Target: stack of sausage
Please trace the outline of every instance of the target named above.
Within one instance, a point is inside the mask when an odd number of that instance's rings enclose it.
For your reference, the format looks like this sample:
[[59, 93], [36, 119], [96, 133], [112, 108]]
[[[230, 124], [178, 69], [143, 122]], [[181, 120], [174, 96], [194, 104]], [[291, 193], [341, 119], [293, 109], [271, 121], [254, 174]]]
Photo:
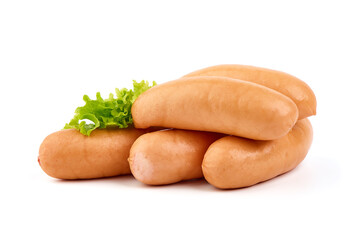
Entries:
[[134, 103], [131, 109], [135, 127], [124, 129], [105, 129], [95, 130], [89, 138], [72, 129], [59, 131], [48, 136], [41, 145], [38, 159], [41, 167], [50, 176], [63, 179], [84, 179], [106, 177], [132, 173], [137, 180], [150, 185], [159, 185], [175, 183], [180, 181], [205, 177], [206, 181], [218, 188], [227, 189], [246, 187], [267, 180], [294, 169], [306, 156], [312, 142], [313, 132], [308, 117], [316, 114], [316, 99], [314, 93], [307, 84], [295, 77], [282, 72], [257, 67], [238, 65], [219, 65], [195, 71], [177, 80], [158, 85], [141, 94]]

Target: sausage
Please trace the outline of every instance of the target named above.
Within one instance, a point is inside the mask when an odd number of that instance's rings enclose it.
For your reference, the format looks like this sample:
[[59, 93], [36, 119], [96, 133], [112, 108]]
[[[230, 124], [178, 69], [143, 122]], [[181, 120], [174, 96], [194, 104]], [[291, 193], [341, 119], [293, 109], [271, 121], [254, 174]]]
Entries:
[[168, 82], [154, 87], [141, 94], [134, 103], [132, 107], [132, 112], [135, 128], [146, 128], [153, 126], [224, 133], [259, 140], [269, 140], [279, 138], [287, 134], [297, 121], [298, 117], [298, 110], [295, 104], [291, 99], [280, 93], [266, 87], [256, 84], [224, 77], [191, 77]]
[[144, 134], [136, 140], [131, 148], [130, 153], [129, 162], [132, 174], [138, 180], [143, 183], [151, 185], [158, 185], [169, 184], [185, 180], [194, 179], [203, 177], [201, 166], [204, 155], [210, 144], [223, 135], [215, 133], [180, 130], [166, 130]]
[[206, 68], [185, 75], [184, 77], [203, 76], [223, 76], [255, 83], [262, 85], [277, 91], [287, 96], [295, 102], [299, 110], [299, 120], [316, 114], [316, 104], [317, 106], [316, 98], [312, 90], [306, 83], [295, 77], [289, 74], [282, 72], [259, 67], [231, 64], [226, 64], [224, 65], [219, 65]]
[[206, 153], [202, 164], [202, 168], [205, 179], [216, 188], [227, 189], [247, 187], [272, 178], [289, 171], [296, 167], [306, 156], [312, 142], [313, 133], [309, 119], [304, 119], [299, 121], [287, 135], [279, 139], [270, 141], [258, 141], [230, 136], [222, 138], [214, 142], [209, 148]]
[[72, 129], [61, 130], [51, 134], [45, 138], [40, 147], [38, 160], [41, 167], [45, 173], [52, 177], [62, 179], [86, 179], [107, 177], [131, 173], [127, 159], [129, 155], [129, 151], [131, 146], [136, 139], [147, 131], [133, 128], [127, 129], [97, 129], [92, 132], [90, 137], [83, 135], [78, 130]]

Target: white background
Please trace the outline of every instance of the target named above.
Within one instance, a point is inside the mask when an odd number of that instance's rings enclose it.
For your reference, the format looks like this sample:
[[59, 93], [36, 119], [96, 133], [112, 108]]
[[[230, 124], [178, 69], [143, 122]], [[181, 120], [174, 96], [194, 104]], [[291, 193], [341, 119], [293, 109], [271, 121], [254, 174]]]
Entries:
[[[359, 204], [360, 130], [359, 125], [360, 35], [360, 13], [355, 1], [128, 1], [9, 1], [0, 1], [1, 158], [0, 175], [0, 239], [233, 239], [359, 239]], [[62, 128], [71, 118], [76, 107], [82, 105], [82, 95], [87, 94], [93, 98], [98, 90], [105, 96], [115, 88], [130, 87], [132, 79], [155, 80], [159, 83], [175, 79], [196, 69], [223, 63], [247, 64], [285, 71], [307, 82], [315, 92], [318, 102], [318, 115], [311, 118], [314, 130], [314, 141], [308, 156], [300, 166], [293, 171], [270, 181], [245, 189], [226, 191], [217, 190], [203, 180], [182, 183], [159, 187], [148, 187], [127, 176], [98, 180], [76, 181], [62, 181], [49, 178], [37, 164], [38, 146], [47, 135]]]

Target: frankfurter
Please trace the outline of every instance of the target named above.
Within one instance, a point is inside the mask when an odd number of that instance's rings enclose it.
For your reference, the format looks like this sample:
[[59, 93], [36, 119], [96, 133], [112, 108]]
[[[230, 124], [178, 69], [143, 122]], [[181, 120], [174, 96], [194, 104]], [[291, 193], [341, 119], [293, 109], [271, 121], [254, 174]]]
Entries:
[[312, 90], [306, 83], [295, 77], [289, 74], [282, 72], [259, 67], [231, 64], [226, 64], [224, 65], [219, 65], [201, 69], [186, 75], [183, 77], [206, 76], [223, 76], [255, 83], [262, 85], [277, 91], [287, 96], [295, 102], [299, 110], [299, 120], [316, 114], [316, 104], [317, 106], [316, 98]]
[[162, 131], [148, 133], [141, 136], [135, 141], [130, 150], [129, 163], [132, 174], [138, 180], [143, 183], [151, 185], [158, 185], [169, 184], [185, 180], [194, 179], [203, 177], [201, 166], [204, 155], [210, 144], [223, 135], [215, 133], [180, 130], [164, 130]]
[[40, 146], [38, 161], [43, 171], [52, 177], [62, 179], [85, 179], [107, 177], [130, 173], [130, 168], [127, 160], [129, 155], [130, 148], [134, 141], [141, 135], [148, 131], [132, 128], [124, 129], [97, 129], [92, 132], [91, 136], [86, 136], [74, 129], [69, 129], [58, 131], [47, 136]]
[[306, 119], [298, 121], [292, 130], [285, 136], [279, 139], [270, 141], [259, 141], [229, 136], [220, 139], [214, 142], [208, 149], [204, 157], [202, 168], [205, 179], [216, 188], [227, 189], [247, 187], [267, 180], [289, 171], [296, 167], [306, 156], [312, 142], [313, 133], [310, 121]]
[[141, 94], [135, 101], [131, 110], [135, 128], [146, 128], [153, 126], [224, 133], [252, 139], [263, 140], [267, 140], [276, 139], [286, 135], [296, 122], [298, 118], [298, 110], [295, 104], [291, 99], [276, 91], [260, 85], [244, 81], [236, 80], [225, 77], [191, 77], [168, 82], [154, 87]]

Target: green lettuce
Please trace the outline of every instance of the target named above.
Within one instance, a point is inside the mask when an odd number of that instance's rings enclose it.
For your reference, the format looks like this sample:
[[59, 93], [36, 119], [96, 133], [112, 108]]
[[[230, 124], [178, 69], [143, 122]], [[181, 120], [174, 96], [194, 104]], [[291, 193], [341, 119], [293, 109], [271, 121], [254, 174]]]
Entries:
[[[75, 115], [71, 121], [65, 125], [64, 129], [77, 129], [83, 134], [89, 136], [94, 129], [101, 128], [114, 127], [126, 128], [134, 122], [131, 113], [131, 108], [133, 103], [140, 94], [152, 87], [156, 85], [155, 81], [151, 87], [148, 81], [137, 82], [133, 79], [133, 90], [124, 88], [120, 90], [117, 87], [115, 90], [116, 98], [111, 92], [108, 99], [103, 99], [98, 91], [96, 95], [96, 100], [92, 100], [86, 95], [83, 96], [83, 100], [85, 101], [85, 105], [77, 108], [75, 111]], [[90, 120], [89, 124], [83, 120]]]

